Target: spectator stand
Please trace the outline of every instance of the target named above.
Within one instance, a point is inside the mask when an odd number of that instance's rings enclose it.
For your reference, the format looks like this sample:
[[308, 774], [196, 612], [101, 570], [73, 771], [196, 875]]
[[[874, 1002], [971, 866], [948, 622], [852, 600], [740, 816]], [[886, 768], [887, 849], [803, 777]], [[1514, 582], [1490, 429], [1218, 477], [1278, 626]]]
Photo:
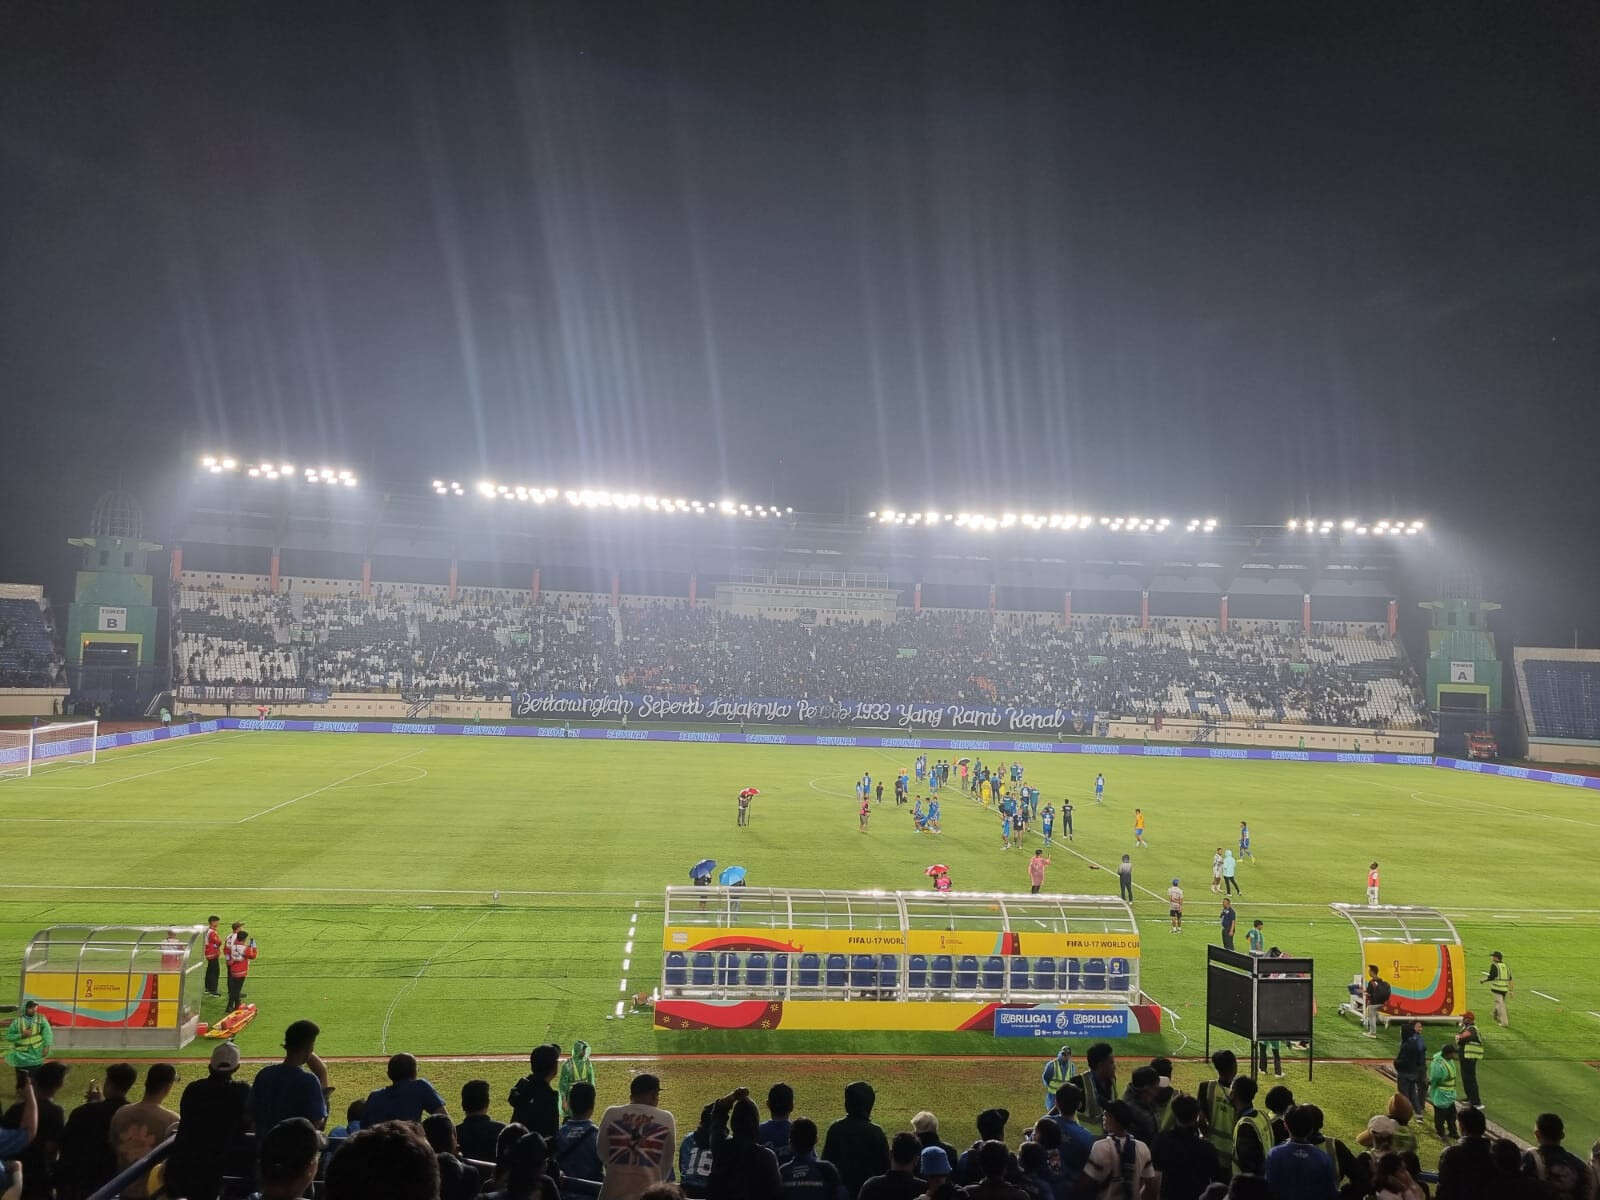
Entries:
[[1463, 946], [1454, 924], [1437, 909], [1419, 906], [1372, 906], [1332, 904], [1332, 910], [1352, 923], [1361, 946], [1360, 970], [1354, 978], [1350, 997], [1339, 1011], [1360, 1020], [1364, 1015], [1364, 1002], [1357, 984], [1366, 980], [1369, 966], [1377, 966], [1381, 977], [1391, 985], [1391, 997], [1378, 1014], [1384, 1025], [1394, 1019], [1456, 1024], [1467, 1009], [1467, 978]]
[[[665, 899], [662, 972], [654, 1022], [661, 1029], [786, 1029], [950, 1031], [997, 1028], [997, 1014], [1011, 1009], [1074, 1013], [1063, 1020], [1077, 1035], [1116, 1036], [1159, 1031], [1161, 1008], [1140, 990], [1140, 935], [1129, 904], [1106, 896], [854, 891], [729, 887], [669, 887]], [[1052, 1015], [1051, 1035], [1061, 1033]]]
[[56, 1049], [181, 1049], [198, 1036], [204, 970], [203, 945], [205, 926], [52, 926], [35, 933], [23, 954], [20, 1002], [36, 1001], [53, 1028]]

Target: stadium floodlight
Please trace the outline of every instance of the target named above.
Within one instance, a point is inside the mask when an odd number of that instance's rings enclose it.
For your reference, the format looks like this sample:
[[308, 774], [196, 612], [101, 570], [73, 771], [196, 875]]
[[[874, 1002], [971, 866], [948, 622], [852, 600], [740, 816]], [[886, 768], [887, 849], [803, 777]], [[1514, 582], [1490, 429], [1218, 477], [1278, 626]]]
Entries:
[[211, 455], [202, 456], [201, 463], [202, 467], [209, 469], [218, 465], [216, 457]]
[[982, 528], [987, 532], [992, 532], [999, 527], [999, 522], [994, 518], [986, 515], [982, 520]]
[[295, 469], [293, 465], [285, 463], [278, 466], [278, 469], [281, 474], [287, 476], [293, 474]]
[[341, 481], [344, 486], [349, 487], [353, 487], [357, 486], [358, 480], [354, 475], [346, 475]]
[[1159, 530], [1165, 530], [1171, 523], [1169, 518], [1163, 517], [1158, 519], [1157, 526]]
[[[1191, 519], [1188, 523], [1186, 527], [1187, 532], [1196, 532], [1199, 528], [1200, 522], [1196, 519]], [[1289, 527], [1293, 528], [1293, 523], [1291, 522]]]
[[1287, 520], [1286, 525], [1287, 529], [1294, 532], [1298, 526], [1298, 520], [1291, 518]]
[[[1359, 535], [1367, 535], [1369, 532], [1369, 528], [1364, 525], [1356, 527], [1355, 532]], [[1376, 531], [1381, 535], [1384, 531], [1380, 529]]]
[[1008, 528], [1012, 526], [1016, 523], [1017, 519], [1016, 515], [1012, 513], [1003, 513], [1000, 522], [1001, 528]]
[[258, 467], [250, 467], [247, 472], [250, 477], [259, 477], [261, 473]]
[[1341, 522], [1341, 529], [1348, 531], [1356, 528], [1358, 523], [1355, 519], [1347, 518]]

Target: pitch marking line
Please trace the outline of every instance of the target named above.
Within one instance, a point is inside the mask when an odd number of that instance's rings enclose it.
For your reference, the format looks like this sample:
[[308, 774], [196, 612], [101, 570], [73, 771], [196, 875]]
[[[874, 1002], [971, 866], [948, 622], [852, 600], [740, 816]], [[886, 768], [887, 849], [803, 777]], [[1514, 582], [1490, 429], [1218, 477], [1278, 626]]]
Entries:
[[[1494, 813], [1507, 813], [1521, 817], [1530, 817], [1553, 821], [1559, 821], [1592, 828], [1600, 829], [1600, 823], [1537, 810], [1468, 799], [1457, 799], [1439, 793], [1425, 792], [1375, 780], [1369, 782], [1376, 786], [1407, 793], [1412, 800], [1431, 806], [1485, 814]], [[1433, 796], [1433, 800], [1425, 799], [1424, 796]]]
[[380, 1038], [380, 1053], [387, 1053], [387, 1038], [393, 1016], [402, 999], [414, 989], [430, 965], [451, 946], [497, 910], [489, 907], [443, 943], [426, 958], [416, 971], [397, 992], [385, 1013]]
[[36, 785], [38, 790], [78, 791], [83, 792], [109, 787], [134, 780], [216, 761], [218, 756], [211, 756], [205, 758], [189, 760], [164, 768], [160, 768], [89, 785]]
[[[641, 901], [635, 900], [624, 947], [619, 986], [619, 993], [626, 995], [628, 981], [627, 976], [631, 961], [631, 956]], [[613, 1017], [619, 1019], [625, 1016], [625, 999], [618, 999], [615, 1004]]]
[[1559, 999], [1541, 991], [1530, 989], [1533, 995], [1535, 995], [1555, 1003], [1560, 1003]]
[[236, 823], [246, 823], [270, 814], [305, 799], [311, 798], [321, 793], [340, 786], [360, 777], [396, 764], [426, 752], [425, 748], [380, 764], [370, 767], [273, 806], [261, 811], [239, 819]]

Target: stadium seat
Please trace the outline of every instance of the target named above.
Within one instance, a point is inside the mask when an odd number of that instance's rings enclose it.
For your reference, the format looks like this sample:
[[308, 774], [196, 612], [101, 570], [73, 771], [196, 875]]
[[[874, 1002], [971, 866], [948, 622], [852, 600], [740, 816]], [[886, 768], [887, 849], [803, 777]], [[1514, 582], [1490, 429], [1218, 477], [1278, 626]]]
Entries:
[[717, 971], [717, 985], [724, 987], [736, 985], [739, 980], [740, 956], [730, 952], [724, 952], [718, 956]]
[[1066, 958], [1064, 966], [1064, 978], [1061, 982], [1064, 986], [1064, 990], [1076, 992], [1083, 988], [1082, 970], [1080, 960], [1076, 958]]
[[692, 980], [695, 987], [708, 987], [713, 985], [714, 979], [714, 954], [703, 951], [694, 953], [692, 964]]
[[963, 955], [958, 961], [956, 967], [956, 987], [962, 990], [974, 990], [978, 984], [979, 963], [977, 957], [972, 955]]
[[665, 964], [665, 982], [668, 987], [681, 987], [686, 985], [688, 976], [686, 955], [682, 952], [674, 951], [667, 954]]
[[751, 953], [746, 957], [745, 968], [745, 983], [752, 987], [766, 987], [768, 978], [768, 961], [765, 953], [757, 951]]
[[928, 962], [925, 955], [915, 954], [909, 957], [908, 964], [908, 986], [915, 990], [921, 990], [927, 988], [928, 972]]
[[1034, 990], [1043, 991], [1055, 991], [1057, 987], [1057, 966], [1056, 961], [1053, 957], [1045, 956], [1034, 959], [1032, 986]]
[[1129, 986], [1130, 978], [1130, 964], [1128, 959], [1123, 957], [1114, 957], [1109, 960], [1109, 969], [1108, 973], [1110, 990], [1127, 991]]
[[852, 989], [864, 990], [875, 989], [877, 985], [877, 964], [875, 956], [868, 954], [853, 955], [850, 964], [850, 985]]
[[783, 988], [787, 987], [789, 979], [791, 956], [783, 954], [775, 954], [772, 960], [772, 984], [774, 988]]
[[797, 985], [802, 988], [811, 989], [819, 989], [821, 982], [821, 960], [818, 954], [811, 952], [800, 955], [797, 971]]
[[899, 979], [899, 956], [891, 954], [881, 954], [879, 958], [879, 988], [893, 990], [898, 987]]
[[826, 985], [829, 990], [844, 990], [848, 985], [847, 959], [845, 955], [840, 953], [832, 953], [826, 957]]
[[1003, 957], [996, 955], [991, 955], [985, 959], [982, 972], [982, 987], [987, 990], [999, 991], [1005, 987], [1005, 961]]
[[951, 955], [938, 955], [933, 958], [931, 965], [930, 984], [934, 990], [947, 991], [951, 988], [953, 975], [953, 963]]
[[1029, 968], [1029, 960], [1022, 957], [1014, 957], [1009, 960], [1010, 989], [1015, 990], [1028, 990], [1030, 981]]
[[1107, 983], [1107, 972], [1106, 963], [1103, 958], [1091, 958], [1085, 962], [1084, 967], [1083, 989], [1087, 991], [1102, 991], [1106, 989]]

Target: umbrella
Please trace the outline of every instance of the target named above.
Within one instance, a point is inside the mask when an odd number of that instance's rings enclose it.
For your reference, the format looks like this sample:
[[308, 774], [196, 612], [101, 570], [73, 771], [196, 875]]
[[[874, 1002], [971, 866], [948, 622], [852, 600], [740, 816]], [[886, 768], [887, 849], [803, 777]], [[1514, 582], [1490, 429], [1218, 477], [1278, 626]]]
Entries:
[[749, 787], [742, 790], [739, 794], [741, 798], [757, 796], [761, 794], [760, 789], [753, 787]]
[[744, 881], [746, 874], [746, 868], [738, 865], [731, 865], [723, 870], [718, 877], [718, 883], [723, 886], [731, 886]]
[[690, 868], [690, 877], [692, 881], [703, 876], [708, 877], [716, 870], [717, 862], [712, 859], [704, 859]]
[[956, 760], [958, 765], [970, 765], [971, 761], [970, 757], [963, 757]]
[[948, 874], [948, 868], [942, 864], [934, 864], [927, 867], [924, 874], [931, 877]]

